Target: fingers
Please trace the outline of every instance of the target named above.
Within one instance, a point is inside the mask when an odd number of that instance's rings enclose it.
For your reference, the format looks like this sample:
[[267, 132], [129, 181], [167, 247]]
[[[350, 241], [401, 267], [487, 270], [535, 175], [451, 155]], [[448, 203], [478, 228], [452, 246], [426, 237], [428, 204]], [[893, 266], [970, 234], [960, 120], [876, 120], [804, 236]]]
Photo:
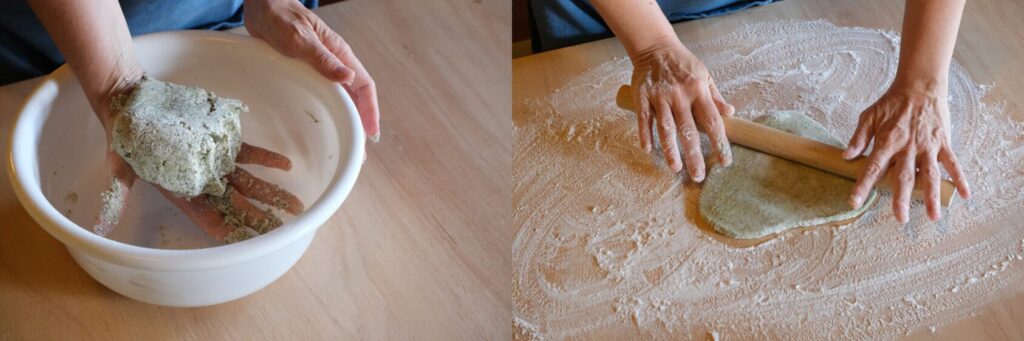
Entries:
[[300, 53], [300, 57], [313, 67], [320, 73], [327, 78], [337, 82], [346, 83], [351, 83], [355, 76], [355, 71], [347, 66], [335, 55], [315, 36], [307, 37], [303, 44], [303, 48]]
[[[345, 90], [354, 98], [356, 107], [360, 115], [361, 122], [364, 128], [364, 131], [370, 140], [374, 142], [379, 142], [381, 133], [379, 120], [380, 116], [378, 97], [374, 81], [367, 76], [366, 84], [359, 87], [352, 85], [344, 85]], [[357, 81], [352, 84], [360, 83], [357, 76]]]
[[970, 197], [970, 190], [966, 178], [960, 165], [956, 157], [947, 143], [939, 152], [938, 159], [952, 178], [959, 194], [962, 198], [967, 199]]
[[304, 209], [302, 202], [295, 196], [289, 192], [271, 183], [265, 181], [254, 176], [240, 167], [236, 167], [234, 171], [228, 174], [227, 179], [235, 189], [239, 193], [244, 196], [284, 210], [294, 215], [301, 213]]
[[720, 164], [724, 166], [730, 166], [732, 161], [731, 149], [725, 129], [723, 121], [720, 115], [719, 111], [711, 97], [710, 93], [699, 97], [695, 103], [695, 111], [698, 115], [698, 122], [699, 126], [708, 136], [711, 144], [712, 150], [718, 157]]
[[[355, 75], [355, 71], [340, 60], [322, 41], [317, 25], [320, 19], [311, 14], [303, 18], [292, 18], [291, 21], [305, 20], [311, 24], [294, 24], [286, 25], [289, 33], [282, 36], [284, 40], [274, 45], [281, 52], [290, 57], [298, 58], [310, 65], [325, 77], [334, 81], [345, 83], [351, 83]], [[279, 41], [270, 38], [268, 42]]]
[[366, 73], [353, 53], [350, 46], [328, 26], [316, 17], [311, 21], [317, 37], [322, 45], [339, 63], [344, 65], [350, 72], [347, 79], [341, 80], [335, 80], [342, 83], [347, 84], [353, 83], [360, 72]]
[[725, 116], [732, 117], [735, 113], [735, 109], [732, 105], [727, 103], [723, 96], [722, 96], [713, 80], [709, 80], [710, 86], [709, 86], [711, 95], [714, 102], [720, 114]]
[[320, 20], [316, 20], [314, 25], [320, 38], [327, 49], [345, 65], [352, 69], [353, 73], [350, 81], [343, 81], [346, 91], [353, 97], [361, 119], [365, 132], [372, 141], [379, 142], [380, 135], [379, 114], [379, 105], [375, 83], [361, 62], [353, 52], [350, 45], [341, 37]]
[[878, 180], [885, 172], [892, 156], [898, 147], [893, 144], [881, 143], [870, 156], [867, 164], [852, 191], [849, 201], [850, 206], [855, 209], [860, 208], [867, 196]]
[[651, 113], [650, 103], [647, 96], [636, 91], [634, 98], [635, 101], [638, 105], [637, 117], [638, 123], [638, 131], [640, 140], [640, 144], [645, 153], [650, 153], [652, 149], [652, 136], [651, 127], [653, 123], [653, 117]]
[[673, 107], [679, 131], [681, 135], [679, 139], [683, 146], [684, 156], [687, 168], [687, 173], [694, 182], [702, 182], [704, 178], [705, 165], [701, 149], [698, 131], [697, 127], [694, 121], [692, 112], [690, 111], [689, 102], [684, 99], [681, 93], [677, 92], [673, 100]]
[[231, 191], [230, 195], [231, 205], [242, 213], [242, 219], [241, 223], [245, 226], [253, 227], [258, 233], [263, 234], [283, 224], [281, 220], [274, 215], [265, 211], [259, 209], [237, 191]]
[[[872, 112], [866, 111], [860, 117], [855, 131], [849, 142], [847, 149], [843, 153], [843, 159], [850, 160], [855, 158], [863, 153], [874, 134], [874, 124], [873, 120], [874, 115]], [[868, 110], [873, 110], [869, 108]]]
[[249, 227], [259, 234], [263, 234], [284, 224], [277, 216], [270, 212], [261, 210], [254, 205], [247, 199], [235, 190], [230, 187], [224, 196], [207, 196], [209, 202], [219, 211], [224, 215], [224, 223], [235, 227], [236, 228]]
[[223, 241], [236, 227], [232, 226], [224, 221], [224, 215], [215, 207], [210, 203], [206, 195], [201, 195], [191, 199], [179, 198], [159, 186], [154, 186], [160, 191], [162, 195], [170, 201], [209, 236], [219, 241]]
[[908, 147], [896, 155], [894, 159], [895, 163], [895, 177], [892, 178], [893, 183], [893, 187], [896, 191], [894, 199], [892, 203], [895, 216], [900, 223], [906, 223], [909, 219], [909, 206], [911, 194], [915, 183], [915, 161], [914, 150], [912, 146]]
[[682, 168], [682, 162], [680, 159], [678, 148], [676, 141], [676, 126], [670, 105], [664, 98], [655, 100], [656, 104], [655, 110], [657, 127], [660, 138], [662, 152], [667, 164], [673, 172], [679, 172]]
[[236, 156], [236, 162], [242, 164], [258, 164], [263, 166], [285, 170], [290, 170], [292, 166], [290, 159], [283, 155], [263, 148], [251, 145], [246, 143], [242, 143], [241, 148]]
[[917, 164], [920, 170], [919, 182], [922, 184], [925, 203], [928, 216], [932, 221], [938, 221], [941, 217], [940, 192], [940, 174], [936, 158], [936, 153], [923, 153], [919, 156]]

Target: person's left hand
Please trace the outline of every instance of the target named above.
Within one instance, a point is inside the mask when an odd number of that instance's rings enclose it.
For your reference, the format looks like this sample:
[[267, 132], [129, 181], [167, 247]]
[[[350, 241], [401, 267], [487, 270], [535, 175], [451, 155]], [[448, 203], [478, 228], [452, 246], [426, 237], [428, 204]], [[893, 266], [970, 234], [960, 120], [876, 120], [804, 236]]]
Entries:
[[365, 133], [373, 141], [379, 141], [380, 134], [379, 121], [379, 107], [375, 83], [347, 43], [314, 13], [295, 0], [246, 0], [244, 5], [245, 27], [251, 35], [265, 41], [276, 50], [289, 57], [300, 59], [311, 65], [328, 79], [341, 83], [353, 99], [360, 114]]
[[909, 201], [916, 181], [922, 188], [929, 218], [934, 221], [941, 218], [941, 208], [939, 200], [940, 184], [939, 162], [949, 172], [960, 196], [966, 199], [970, 194], [966, 178], [951, 148], [950, 121], [946, 85], [924, 87], [898, 85], [894, 84], [881, 98], [861, 114], [858, 126], [842, 156], [849, 160], [862, 154], [873, 138], [875, 143], [867, 165], [851, 193], [850, 204], [853, 208], [859, 208], [871, 190], [888, 169], [895, 171], [892, 181], [895, 192], [892, 209], [900, 223], [906, 223], [909, 219]]

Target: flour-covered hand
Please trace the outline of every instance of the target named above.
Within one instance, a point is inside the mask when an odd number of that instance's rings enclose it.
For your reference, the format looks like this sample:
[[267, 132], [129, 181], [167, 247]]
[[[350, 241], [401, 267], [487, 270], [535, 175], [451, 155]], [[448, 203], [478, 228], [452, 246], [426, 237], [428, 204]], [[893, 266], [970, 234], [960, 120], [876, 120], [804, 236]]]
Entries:
[[335, 32], [314, 13], [295, 0], [246, 0], [244, 5], [245, 11], [245, 27], [251, 35], [265, 41], [276, 50], [287, 56], [303, 60], [329, 79], [341, 83], [353, 99], [360, 114], [364, 130], [371, 140], [378, 141], [380, 136], [379, 119], [379, 107], [375, 82], [345, 40]]
[[707, 134], [710, 140], [712, 152], [718, 156], [720, 164], [727, 166], [732, 163], [731, 151], [721, 115], [733, 116], [734, 108], [726, 102], [716, 87], [707, 68], [700, 60], [677, 41], [673, 40], [636, 54], [632, 60], [634, 68], [632, 79], [634, 101], [637, 105], [638, 128], [641, 146], [648, 153], [652, 148], [652, 124], [657, 127], [663, 155], [672, 171], [679, 172], [683, 167], [677, 142], [682, 143], [682, 153], [689, 176], [694, 182], [701, 182], [705, 175], [705, 165], [698, 135], [698, 129]]
[[896, 172], [891, 177], [896, 192], [892, 208], [897, 219], [902, 223], [909, 221], [909, 203], [912, 191], [916, 183], [922, 188], [929, 218], [934, 221], [941, 218], [941, 208], [939, 200], [940, 184], [940, 162], [951, 176], [961, 197], [968, 198], [970, 193], [966, 178], [951, 147], [950, 121], [946, 85], [931, 85], [923, 86], [893, 86], [877, 101], [861, 114], [858, 125], [843, 156], [847, 159], [852, 159], [862, 154], [873, 138], [874, 144], [868, 163], [852, 191], [849, 204], [855, 208], [859, 208], [869, 192], [888, 170]]
[[[191, 198], [182, 198], [158, 186], [160, 192], [208, 235], [219, 241], [231, 242], [240, 241], [239, 236], [251, 237], [256, 235], [238, 234], [252, 229], [260, 235], [282, 223], [273, 213], [256, 207], [249, 199], [258, 201], [268, 206], [277, 207], [289, 213], [297, 215], [304, 210], [303, 204], [295, 195], [253, 175], [236, 165], [235, 170], [226, 177], [231, 188], [219, 199], [204, 194]], [[236, 157], [237, 164], [254, 164], [287, 171], [291, 169], [291, 161], [284, 155], [258, 147], [243, 143]], [[218, 208], [217, 202], [229, 203]], [[230, 207], [231, 212], [225, 213], [225, 206]]]

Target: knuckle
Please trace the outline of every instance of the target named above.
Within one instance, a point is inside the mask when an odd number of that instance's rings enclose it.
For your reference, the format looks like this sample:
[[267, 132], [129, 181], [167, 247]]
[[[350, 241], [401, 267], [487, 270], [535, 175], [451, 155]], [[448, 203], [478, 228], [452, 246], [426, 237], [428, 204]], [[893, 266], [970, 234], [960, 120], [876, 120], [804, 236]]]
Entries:
[[300, 22], [291, 22], [286, 25], [285, 31], [287, 35], [293, 43], [304, 42], [309, 40], [315, 37], [315, 33], [313, 29], [307, 25]]
[[717, 126], [717, 121], [715, 116], [709, 113], [706, 113], [700, 117], [699, 120], [703, 127], [709, 128], [713, 128]]
[[669, 135], [674, 136], [674, 124], [672, 120], [668, 118], [661, 118], [658, 123], [660, 128], [664, 131], [666, 135]]
[[332, 34], [333, 39], [338, 50], [337, 53], [342, 56], [348, 56], [354, 54], [351, 46], [340, 37], [335, 34]]
[[902, 183], [906, 183], [913, 182], [914, 180], [914, 172], [910, 170], [902, 170], [898, 172], [897, 176], [898, 180]]
[[878, 176], [881, 173], [882, 167], [878, 162], [872, 162], [870, 163], [869, 163], [866, 169], [866, 175], [872, 177]]
[[[376, 89], [376, 83], [371, 76], [364, 74], [363, 72], [363, 75], [365, 75], [362, 86], [367, 87], [372, 89]], [[359, 78], [358, 75], [357, 78]]]
[[697, 87], [702, 88], [706, 88], [711, 86], [708, 80], [709, 76], [704, 74], [700, 70], [689, 75], [685, 80], [687, 84]]
[[333, 63], [334, 57], [326, 51], [321, 49], [315, 53], [313, 58], [322, 65], [326, 66]]
[[937, 127], [933, 127], [928, 130], [926, 134], [924, 134], [922, 144], [929, 146], [938, 146], [942, 144], [943, 137], [944, 135], [941, 128]]
[[685, 127], [681, 130], [682, 136], [682, 138], [687, 141], [692, 141], [696, 139], [697, 137], [697, 130], [691, 127]]
[[883, 140], [887, 142], [893, 143], [897, 143], [903, 141], [907, 138], [908, 134], [906, 130], [901, 128], [895, 128], [897, 129], [892, 129], [883, 135]]

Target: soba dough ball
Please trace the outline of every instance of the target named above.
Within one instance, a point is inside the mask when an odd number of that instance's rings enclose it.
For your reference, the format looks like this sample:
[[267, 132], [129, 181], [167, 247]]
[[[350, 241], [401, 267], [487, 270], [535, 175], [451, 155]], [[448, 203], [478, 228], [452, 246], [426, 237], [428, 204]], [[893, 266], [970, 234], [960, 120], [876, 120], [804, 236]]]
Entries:
[[169, 83], [144, 77], [130, 93], [114, 101], [113, 149], [132, 166], [137, 175], [147, 181], [158, 185], [180, 197], [193, 197], [201, 194], [222, 195], [226, 188], [225, 175], [233, 171], [235, 158], [241, 146], [240, 113], [249, 110], [240, 100], [218, 97], [213, 93], [200, 88]]

